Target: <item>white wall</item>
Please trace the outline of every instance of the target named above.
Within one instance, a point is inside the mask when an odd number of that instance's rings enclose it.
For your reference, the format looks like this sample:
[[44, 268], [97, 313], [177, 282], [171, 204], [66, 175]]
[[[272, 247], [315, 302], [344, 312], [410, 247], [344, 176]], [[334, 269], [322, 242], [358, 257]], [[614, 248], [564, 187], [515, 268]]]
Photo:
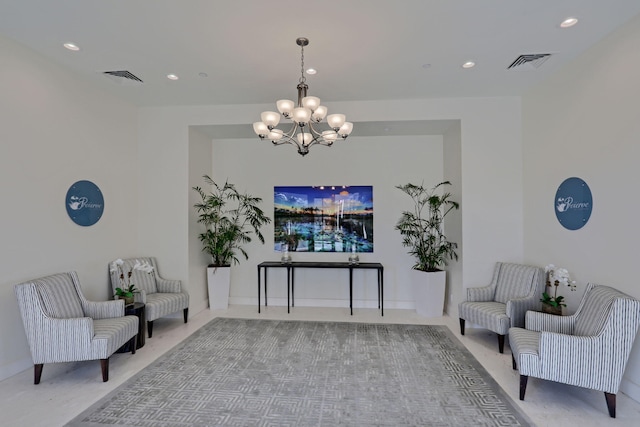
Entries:
[[457, 311], [456, 304], [463, 299], [464, 293], [461, 285], [463, 281], [463, 254], [462, 211], [464, 207], [462, 201], [462, 165], [461, 161], [462, 149], [461, 130], [459, 122], [443, 135], [443, 152], [444, 180], [451, 182], [451, 186], [446, 187], [452, 196], [451, 200], [460, 203], [460, 209], [451, 211], [445, 218], [444, 226], [446, 235], [451, 242], [455, 242], [458, 246], [456, 250], [458, 260], [449, 260], [446, 268], [447, 274], [447, 285], [445, 302], [446, 312], [455, 315]]
[[[104, 300], [110, 296], [107, 263], [118, 257], [135, 256], [136, 220], [138, 216], [136, 176], [137, 171], [136, 110], [104, 93], [94, 90], [81, 80], [11, 41], [0, 36], [0, 187], [0, 198], [3, 202], [0, 226], [0, 338], [0, 380], [32, 366], [31, 360], [13, 289], [13, 284], [54, 273], [77, 270], [85, 294], [89, 299]], [[65, 205], [66, 192], [77, 180], [91, 180], [103, 191], [105, 206], [102, 218], [92, 227], [77, 226], [67, 215]]]
[[[640, 93], [637, 71], [640, 67], [640, 16], [580, 57], [543, 84], [536, 87], [523, 98], [525, 225], [525, 259], [540, 266], [550, 263], [567, 268], [578, 283], [578, 292], [562, 292], [567, 299], [569, 312], [574, 312], [588, 282], [610, 285], [640, 299], [637, 275], [638, 250], [637, 244], [640, 239], [637, 214], [640, 209], [636, 183], [640, 181], [640, 170], [637, 165], [640, 156], [638, 108]], [[593, 210], [590, 220], [582, 229], [574, 231], [565, 230], [556, 219], [553, 205], [556, 190], [565, 179], [573, 176], [582, 178], [590, 187], [593, 198]], [[637, 341], [630, 360], [621, 390], [640, 401], [640, 346]]]
[[[187, 284], [190, 295], [190, 313], [197, 313], [208, 306], [207, 278], [206, 269], [202, 267], [211, 261], [211, 257], [202, 251], [202, 246], [198, 235], [204, 231], [204, 226], [197, 223], [198, 215], [197, 211], [191, 207], [201, 201], [200, 196], [194, 191], [190, 189], [188, 205], [182, 207], [187, 211], [188, 219], [188, 242], [189, 254], [188, 259], [189, 267]], [[210, 139], [193, 128], [189, 128], [189, 188], [200, 187], [206, 192], [211, 191], [210, 186], [203, 181], [203, 175], [211, 175], [212, 168], [212, 144]]]
[[[372, 185], [374, 213], [374, 253], [359, 253], [361, 262], [381, 262], [385, 267], [385, 304], [387, 308], [413, 308], [413, 300], [407, 283], [407, 275], [414, 261], [407, 255], [399, 234], [394, 228], [402, 210], [412, 208], [411, 200], [394, 186], [409, 182], [433, 185], [441, 181], [443, 174], [442, 136], [372, 137], [365, 138], [356, 136], [335, 143], [334, 147], [312, 147], [307, 157], [301, 157], [295, 148], [289, 145], [274, 147], [270, 142], [255, 140], [238, 140], [214, 141], [213, 179], [221, 183], [228, 179], [242, 191], [263, 198], [262, 208], [273, 219], [273, 186], [298, 185]], [[314, 305], [348, 307], [348, 272], [344, 270], [296, 270], [296, 306]], [[254, 304], [257, 296], [257, 277], [256, 264], [262, 261], [278, 261], [281, 254], [274, 251], [274, 226], [272, 222], [263, 229], [267, 244], [262, 245], [255, 239], [247, 248], [251, 259], [232, 267], [231, 303]], [[377, 307], [376, 271], [357, 271], [354, 275], [354, 307]], [[286, 305], [286, 276], [284, 270], [269, 270], [269, 305]], [[299, 253], [291, 253], [295, 261], [347, 261], [348, 253]]]
[[[467, 99], [468, 106], [474, 109], [462, 119], [461, 154], [462, 227], [463, 243], [462, 251], [463, 260], [463, 288], [488, 285], [496, 262], [522, 262], [523, 244], [522, 217], [523, 213], [522, 176], [521, 106], [519, 98]], [[466, 298], [466, 292], [459, 296]]]

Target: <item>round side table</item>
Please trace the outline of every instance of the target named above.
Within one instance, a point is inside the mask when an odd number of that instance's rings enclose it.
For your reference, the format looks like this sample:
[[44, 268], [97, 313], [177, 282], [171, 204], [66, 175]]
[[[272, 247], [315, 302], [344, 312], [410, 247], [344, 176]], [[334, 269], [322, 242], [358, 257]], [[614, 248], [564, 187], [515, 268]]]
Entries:
[[[139, 320], [139, 324], [137, 337], [136, 342], [136, 350], [139, 349], [145, 345], [146, 326], [145, 305], [144, 303], [134, 302], [136, 303], [130, 304], [125, 306], [125, 315], [133, 315], [137, 316]], [[129, 343], [127, 343], [117, 351], [119, 353], [130, 352], [131, 350]]]

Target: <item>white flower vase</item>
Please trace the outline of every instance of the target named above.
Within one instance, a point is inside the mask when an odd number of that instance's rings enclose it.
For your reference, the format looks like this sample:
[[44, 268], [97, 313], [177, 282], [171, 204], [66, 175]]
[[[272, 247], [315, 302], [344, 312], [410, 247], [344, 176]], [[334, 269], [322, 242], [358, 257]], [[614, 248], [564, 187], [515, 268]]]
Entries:
[[288, 248], [286, 248], [283, 252], [281, 259], [281, 263], [286, 264], [291, 263], [292, 259], [290, 254], [289, 253]]
[[350, 264], [352, 264], [357, 265], [359, 262], [359, 257], [357, 254], [356, 250], [356, 246], [357, 245], [353, 244], [351, 249], [351, 253], [348, 259]]

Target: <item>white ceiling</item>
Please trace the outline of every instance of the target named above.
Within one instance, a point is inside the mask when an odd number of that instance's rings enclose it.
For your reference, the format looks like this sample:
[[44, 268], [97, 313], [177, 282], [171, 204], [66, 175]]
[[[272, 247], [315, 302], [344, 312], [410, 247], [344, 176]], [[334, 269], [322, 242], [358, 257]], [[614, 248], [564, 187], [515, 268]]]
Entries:
[[[315, 67], [319, 73], [307, 77], [310, 94], [320, 97], [324, 102], [452, 97], [517, 96], [545, 78], [640, 12], [640, 0], [334, 0], [297, 2], [276, 0], [64, 0], [0, 0], [0, 33], [40, 53], [69, 70], [78, 78], [86, 80], [137, 106], [252, 104], [272, 103], [281, 98], [295, 99], [300, 70], [300, 49], [294, 41], [301, 36], [309, 38], [310, 44], [305, 49], [305, 65]], [[526, 66], [508, 70], [509, 66], [520, 54], [552, 53], [551, 57], [538, 68]], [[126, 79], [111, 80], [102, 72], [126, 70], [143, 80], [142, 85], [122, 84]], [[569, 16], [579, 18], [579, 23], [570, 29], [560, 29], [559, 23]], [[74, 42], [82, 48], [78, 53], [62, 48], [64, 42]], [[475, 69], [463, 69], [460, 64], [469, 60], [477, 62]], [[166, 79], [168, 73], [179, 75], [177, 82]], [[218, 128], [222, 133], [235, 130]]]

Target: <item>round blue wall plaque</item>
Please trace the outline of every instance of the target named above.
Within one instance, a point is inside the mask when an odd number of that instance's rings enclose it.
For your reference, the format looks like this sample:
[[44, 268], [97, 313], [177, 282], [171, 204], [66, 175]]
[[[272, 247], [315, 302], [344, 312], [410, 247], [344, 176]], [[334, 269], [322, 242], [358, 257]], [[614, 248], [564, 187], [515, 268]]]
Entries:
[[89, 181], [83, 180], [75, 183], [70, 187], [67, 193], [65, 203], [67, 212], [72, 221], [81, 226], [90, 226], [96, 223], [102, 216], [104, 208], [104, 201], [103, 196], [99, 188], [93, 183]]
[[572, 177], [567, 179], [559, 186], [555, 196], [554, 204], [554, 208], [556, 216], [561, 225], [567, 229], [572, 230], [576, 230], [582, 228], [589, 220], [592, 210], [593, 202], [591, 192], [588, 185], [581, 179], [576, 177]]

